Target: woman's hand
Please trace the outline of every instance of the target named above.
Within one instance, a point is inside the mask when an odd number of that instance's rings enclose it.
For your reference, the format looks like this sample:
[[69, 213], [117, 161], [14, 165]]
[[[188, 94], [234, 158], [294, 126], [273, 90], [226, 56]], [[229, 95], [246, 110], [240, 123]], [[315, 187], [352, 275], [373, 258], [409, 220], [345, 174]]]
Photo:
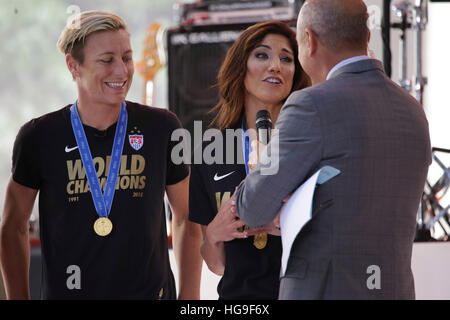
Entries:
[[222, 205], [219, 211], [215, 217], [207, 227], [206, 232], [206, 236], [209, 242], [214, 243], [229, 241], [239, 238], [241, 239], [249, 237], [246, 229], [243, 233], [237, 230], [237, 229], [245, 225], [244, 221], [239, 220], [236, 209], [235, 204], [235, 193], [231, 198]]

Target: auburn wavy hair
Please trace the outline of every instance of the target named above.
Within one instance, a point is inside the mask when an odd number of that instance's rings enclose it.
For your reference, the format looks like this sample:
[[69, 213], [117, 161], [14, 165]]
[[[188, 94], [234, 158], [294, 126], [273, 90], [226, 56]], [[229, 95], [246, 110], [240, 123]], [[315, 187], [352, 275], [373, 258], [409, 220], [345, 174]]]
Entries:
[[310, 85], [310, 79], [302, 68], [298, 59], [298, 50], [295, 32], [285, 23], [278, 21], [270, 21], [253, 25], [246, 29], [229, 49], [219, 71], [217, 79], [217, 84], [219, 91], [219, 102], [211, 109], [211, 113], [217, 112], [210, 125], [212, 127], [216, 127], [221, 130], [228, 128], [236, 123], [244, 113], [245, 95], [246, 90], [244, 83], [245, 77], [247, 70], [247, 61], [251, 52], [261, 43], [266, 35], [271, 34], [278, 34], [286, 37], [294, 54], [295, 70], [291, 92], [297, 90], [304, 88]]

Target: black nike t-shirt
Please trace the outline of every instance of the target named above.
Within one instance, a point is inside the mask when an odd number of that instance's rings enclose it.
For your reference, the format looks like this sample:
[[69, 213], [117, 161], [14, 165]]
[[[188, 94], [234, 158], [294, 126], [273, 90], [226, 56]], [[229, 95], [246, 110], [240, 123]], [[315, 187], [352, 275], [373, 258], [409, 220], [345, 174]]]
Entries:
[[[267, 235], [267, 241], [264, 248], [259, 249], [254, 236], [244, 239], [236, 239], [225, 243], [225, 269], [224, 274], [219, 283], [218, 288], [219, 299], [277, 299], [278, 297], [282, 247], [281, 238], [277, 236]], [[222, 164], [216, 163], [207, 165], [204, 161], [200, 164], [193, 163], [191, 167], [189, 205], [189, 220], [206, 226], [214, 219], [221, 205], [230, 198], [239, 184], [246, 176], [241, 138], [237, 137], [233, 141], [227, 140], [225, 131], [222, 131], [223, 150], [222, 148]], [[212, 146], [216, 141], [213, 138], [211, 142], [204, 142], [202, 146], [203, 156], [208, 155], [211, 149], [213, 157], [217, 154]], [[234, 154], [230, 156], [227, 151], [233, 150]], [[237, 124], [232, 130], [240, 128]], [[227, 161], [227, 156], [231, 159], [233, 161]], [[229, 148], [231, 143], [233, 149]], [[215, 144], [219, 146], [220, 142]]]
[[[171, 133], [182, 126], [176, 116], [167, 110], [148, 107], [127, 101], [128, 123], [114, 199], [109, 217], [113, 225], [112, 233], [104, 237], [98, 236], [93, 229], [94, 223], [99, 216], [95, 209], [86, 176], [70, 121], [70, 105], [26, 123], [19, 132], [14, 145], [12, 174], [14, 181], [22, 185], [39, 190], [39, 211], [43, 269], [42, 280], [42, 298], [47, 299], [172, 299], [176, 296], [173, 276], [169, 264], [166, 224], [163, 199], [166, 186], [177, 183], [187, 177], [189, 168], [185, 165], [175, 165], [171, 160], [170, 155], [175, 143], [171, 141]], [[99, 180], [103, 191], [106, 182], [116, 127], [115, 124], [103, 131], [84, 125], [85, 131]]]

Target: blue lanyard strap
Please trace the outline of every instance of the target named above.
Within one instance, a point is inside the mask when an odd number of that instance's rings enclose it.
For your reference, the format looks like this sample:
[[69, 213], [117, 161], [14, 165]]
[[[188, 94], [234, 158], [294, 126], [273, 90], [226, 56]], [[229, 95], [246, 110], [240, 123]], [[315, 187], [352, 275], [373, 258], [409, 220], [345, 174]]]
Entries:
[[77, 102], [76, 100], [71, 109], [71, 121], [74, 134], [78, 145], [81, 158], [86, 174], [91, 191], [92, 198], [97, 212], [100, 217], [107, 217], [110, 213], [120, 166], [124, 142], [126, 133], [128, 116], [125, 103], [123, 101], [122, 103], [114, 140], [109, 171], [106, 183], [104, 195], [102, 192], [100, 184], [97, 175], [89, 146], [77, 109]]
[[246, 173], [248, 176], [249, 172], [249, 169], [248, 164], [249, 160], [250, 148], [250, 141], [249, 137], [246, 133], [246, 129], [244, 119], [242, 121], [242, 144], [243, 148], [244, 160]]

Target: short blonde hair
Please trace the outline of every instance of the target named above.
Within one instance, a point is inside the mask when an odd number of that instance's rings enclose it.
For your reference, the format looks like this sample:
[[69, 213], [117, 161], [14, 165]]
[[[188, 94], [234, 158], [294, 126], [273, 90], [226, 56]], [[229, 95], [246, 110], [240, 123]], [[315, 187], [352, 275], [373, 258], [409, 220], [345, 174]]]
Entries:
[[88, 11], [82, 12], [77, 15], [71, 20], [70, 19], [62, 32], [57, 42], [58, 49], [64, 54], [71, 54], [78, 62], [83, 63], [84, 61], [83, 48], [89, 35], [95, 32], [102, 31], [123, 29], [127, 31], [129, 30], [124, 20], [120, 17], [111, 13], [97, 10], [95, 11]]

